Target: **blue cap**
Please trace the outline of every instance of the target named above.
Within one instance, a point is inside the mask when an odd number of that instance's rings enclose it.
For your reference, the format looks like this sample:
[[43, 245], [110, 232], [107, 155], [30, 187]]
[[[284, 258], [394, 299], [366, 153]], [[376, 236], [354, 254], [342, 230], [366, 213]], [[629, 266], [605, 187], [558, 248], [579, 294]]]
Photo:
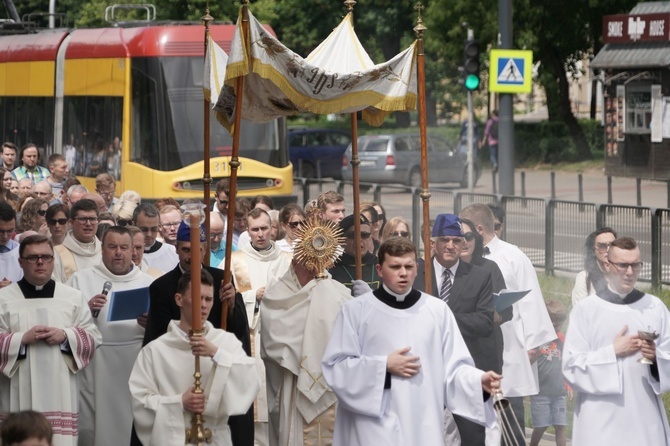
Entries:
[[[189, 242], [191, 241], [190, 237], [190, 233], [191, 227], [184, 221], [182, 221], [179, 226], [177, 234], [177, 241]], [[204, 243], [207, 240], [204, 226], [200, 225], [200, 242]]]
[[438, 215], [435, 221], [432, 231], [432, 237], [449, 236], [454, 236], [463, 237], [461, 221], [457, 215], [444, 213]]

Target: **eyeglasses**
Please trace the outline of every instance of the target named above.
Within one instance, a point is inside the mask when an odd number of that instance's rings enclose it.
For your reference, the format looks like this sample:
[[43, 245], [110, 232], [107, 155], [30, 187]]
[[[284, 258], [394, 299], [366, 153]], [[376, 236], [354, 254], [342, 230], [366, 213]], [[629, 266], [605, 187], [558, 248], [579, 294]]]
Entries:
[[391, 233], [392, 236], [395, 236], [407, 238], [409, 236], [409, 232], [407, 231], [396, 231]]
[[37, 211], [37, 214], [41, 216], [45, 216], [47, 211], [48, 210], [43, 210], [41, 209]]
[[113, 191], [107, 192], [103, 192], [99, 191], [97, 192], [101, 197], [106, 198], [112, 197], [114, 196], [114, 192]]
[[92, 224], [97, 223], [99, 219], [97, 218], [99, 217], [74, 217], [73, 219], [82, 224], [88, 224], [86, 223]]
[[35, 192], [37, 196], [41, 197], [45, 196], [44, 197], [51, 195], [52, 195], [52, 194], [44, 192]]
[[148, 232], [154, 233], [158, 233], [159, 229], [158, 225], [153, 227], [140, 227], [139, 229], [144, 233], [150, 233]]
[[295, 229], [305, 224], [305, 220], [301, 220], [303, 221], [289, 222], [288, 225], [289, 225], [291, 229]]
[[177, 222], [173, 222], [161, 223], [161, 227], [162, 226], [165, 228], [172, 228], [177, 227], [179, 226], [181, 222], [179, 221]]
[[464, 234], [464, 239], [469, 242], [473, 241], [475, 239], [475, 235], [473, 232], [469, 232]]
[[632, 268], [632, 272], [638, 273], [641, 269], [643, 265], [643, 262], [626, 263], [618, 262], [613, 262], [609, 261], [609, 263], [615, 266], [619, 271], [623, 273], [627, 272], [629, 267]]
[[494, 230], [497, 231], [501, 230], [502, 226], [502, 223], [495, 223], [494, 226]]
[[68, 220], [67, 218], [61, 218], [59, 219], [51, 219], [48, 221], [49, 225], [56, 226], [54, 225], [58, 224], [63, 226], [67, 224]]
[[50, 263], [54, 260], [54, 256], [52, 255], [28, 255], [30, 256], [21, 257], [21, 258], [29, 263], [34, 264], [41, 260], [45, 263]]
[[[359, 235], [362, 240], [366, 240], [370, 238], [371, 237], [371, 233], [369, 232], [363, 232]], [[346, 238], [350, 240], [352, 240], [356, 238], [355, 233], [351, 232], [346, 234]]]
[[608, 250], [610, 245], [610, 243], [602, 242], [598, 242], [597, 244], [596, 242], [595, 248], [600, 252], [604, 252]]
[[117, 225], [120, 226], [127, 226], [132, 225], [133, 221], [130, 219], [117, 219]]
[[215, 233], [210, 233], [210, 239], [213, 240], [217, 238], [223, 238], [224, 234], [223, 232], [219, 232]]

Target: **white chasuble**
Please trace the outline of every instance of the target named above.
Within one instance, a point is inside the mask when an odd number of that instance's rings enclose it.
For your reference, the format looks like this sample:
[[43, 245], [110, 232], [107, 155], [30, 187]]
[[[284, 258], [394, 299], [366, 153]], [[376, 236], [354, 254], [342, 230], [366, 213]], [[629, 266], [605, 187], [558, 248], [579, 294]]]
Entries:
[[[484, 402], [481, 379], [484, 372], [476, 368], [460, 333], [452, 313], [443, 301], [423, 293], [418, 301], [408, 309], [395, 309], [382, 302], [370, 292], [343, 305], [332, 332], [322, 363], [324, 377], [338, 397], [338, 406], [335, 425], [334, 446], [374, 446], [441, 445], [444, 441], [444, 407], [469, 420], [492, 427], [496, 419], [491, 400]], [[419, 356], [422, 369], [412, 378], [391, 377], [391, 387], [385, 390], [387, 355], [403, 347], [411, 347], [409, 354]]]
[[[185, 442], [185, 429], [191, 425], [192, 414], [182, 409], [182, 395], [193, 386], [195, 365], [187, 335], [179, 327], [179, 322], [173, 320], [168, 327], [167, 333], [144, 347], [138, 356], [128, 383], [132, 397], [132, 411], [138, 436], [144, 446], [183, 446]], [[204, 426], [212, 431], [212, 446], [232, 446], [228, 424], [228, 416], [245, 414], [259, 391], [259, 382], [253, 358], [246, 355], [239, 340], [229, 333], [212, 327], [211, 323], [205, 322], [205, 337], [220, 348], [216, 363], [211, 358], [201, 357], [202, 387], [206, 396], [206, 405], [203, 415]]]
[[[77, 442], [79, 414], [77, 381], [75, 374], [88, 366], [93, 358], [96, 348], [101, 344], [101, 336], [93, 321], [86, 301], [80, 292], [57, 282], [53, 298], [36, 298], [26, 299], [17, 283], [0, 290], [0, 378], [0, 413], [33, 410], [43, 413], [52, 425], [54, 435], [53, 446], [75, 446]], [[23, 334], [36, 325], [43, 325], [62, 328], [66, 333], [71, 355], [63, 352], [59, 345], [51, 346], [41, 342], [27, 346], [25, 359], [19, 359]]]
[[[576, 392], [576, 401], [572, 442], [575, 446], [586, 445], [670, 445], [670, 433], [661, 395], [670, 389], [670, 314], [664, 304], [654, 296], [646, 294], [639, 300], [630, 304], [614, 304], [595, 296], [580, 301], [571, 312], [569, 325], [566, 335], [562, 363], [564, 376]], [[638, 330], [658, 332], [660, 336], [656, 341], [656, 358], [659, 380], [652, 376], [650, 366], [636, 362], [642, 357], [640, 352], [624, 357], [616, 357], [612, 342], [625, 326], [629, 327], [626, 334], [636, 334]]]
[[126, 390], [131, 370], [142, 345], [144, 330], [135, 320], [107, 321], [112, 292], [148, 287], [154, 279], [135, 266], [127, 275], [114, 275], [101, 263], [94, 267], [79, 271], [72, 276], [68, 283], [72, 286], [81, 290], [86, 300], [101, 292], [105, 281], [110, 281], [112, 286], [107, 303], [94, 320], [102, 335], [103, 343], [97, 353], [95, 362], [79, 378], [80, 389], [81, 419], [80, 446], [116, 446], [130, 443], [132, 416], [130, 409], [130, 396]]
[[267, 290], [261, 305], [262, 331], [262, 355], [265, 361], [268, 385], [268, 405], [270, 409], [270, 444], [285, 446], [317, 445], [324, 446], [332, 444], [334, 413], [337, 398], [325, 381], [321, 368], [321, 361], [336, 318], [342, 305], [352, 299], [350, 290], [331, 278], [311, 280], [302, 288], [292, 267], [282, 277]]

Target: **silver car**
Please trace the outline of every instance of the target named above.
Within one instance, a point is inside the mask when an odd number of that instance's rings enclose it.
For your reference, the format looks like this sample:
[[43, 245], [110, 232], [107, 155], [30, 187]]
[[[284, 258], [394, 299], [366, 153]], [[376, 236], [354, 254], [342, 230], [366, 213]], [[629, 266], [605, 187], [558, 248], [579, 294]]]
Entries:
[[[421, 161], [420, 138], [419, 134], [387, 134], [385, 135], [366, 135], [358, 138], [358, 147], [360, 163], [359, 169], [361, 182], [372, 183], [400, 183], [410, 186], [421, 187]], [[468, 183], [467, 154], [450, 145], [445, 141], [439, 138], [429, 136], [427, 141], [429, 182], [434, 183], [458, 183], [462, 187], [467, 187]], [[352, 181], [351, 154], [351, 144], [344, 153], [342, 172], [342, 179]], [[480, 170], [479, 162], [475, 163], [475, 184], [479, 176]]]

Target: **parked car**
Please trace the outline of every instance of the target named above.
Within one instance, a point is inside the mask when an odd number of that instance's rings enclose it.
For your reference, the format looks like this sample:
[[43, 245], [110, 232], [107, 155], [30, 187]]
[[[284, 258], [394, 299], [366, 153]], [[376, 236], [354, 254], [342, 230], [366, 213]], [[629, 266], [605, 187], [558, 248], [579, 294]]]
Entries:
[[[359, 164], [360, 181], [370, 183], [400, 183], [410, 186], [421, 187], [421, 159], [420, 138], [419, 134], [387, 134], [385, 135], [366, 135], [358, 138]], [[427, 143], [429, 182], [434, 183], [459, 183], [461, 187], [467, 187], [468, 181], [467, 154], [459, 151], [456, 145], [451, 145], [440, 138], [429, 136]], [[352, 181], [351, 156], [351, 145], [345, 151], [342, 166], [342, 179]], [[476, 161], [475, 168], [475, 185], [480, 173], [480, 165]]]
[[288, 138], [289, 156], [294, 168], [294, 176], [307, 178], [326, 177], [332, 177], [340, 180], [342, 157], [346, 147], [352, 142], [349, 134], [342, 131], [330, 129], [289, 129]]

